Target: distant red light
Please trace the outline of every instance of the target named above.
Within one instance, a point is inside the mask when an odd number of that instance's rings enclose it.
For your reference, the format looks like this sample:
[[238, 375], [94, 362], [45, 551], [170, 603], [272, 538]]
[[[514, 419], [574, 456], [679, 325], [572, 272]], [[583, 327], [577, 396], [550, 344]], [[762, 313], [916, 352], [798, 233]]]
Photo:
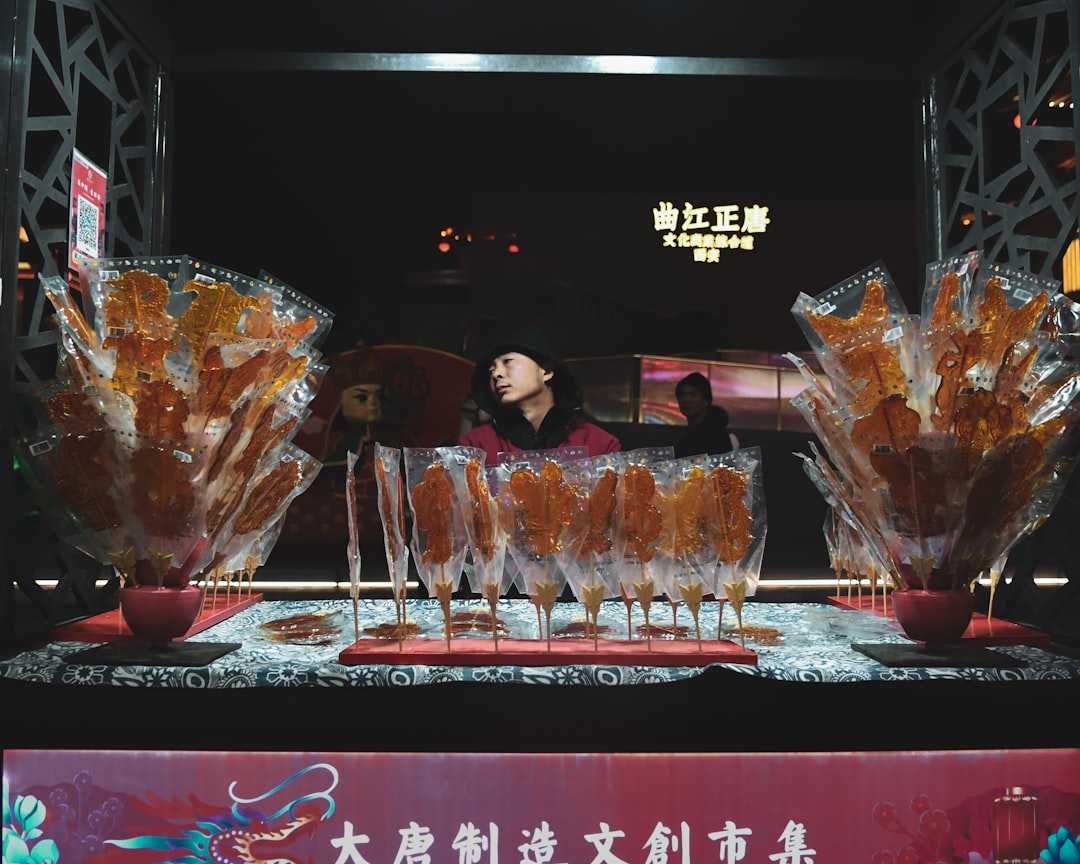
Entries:
[[514, 243], [510, 243], [507, 248], [508, 252], [512, 254], [516, 254], [520, 252], [520, 247]]
[[449, 252], [451, 248], [451, 244], [447, 241], [443, 241], [438, 244], [437, 248], [440, 252], [445, 253]]

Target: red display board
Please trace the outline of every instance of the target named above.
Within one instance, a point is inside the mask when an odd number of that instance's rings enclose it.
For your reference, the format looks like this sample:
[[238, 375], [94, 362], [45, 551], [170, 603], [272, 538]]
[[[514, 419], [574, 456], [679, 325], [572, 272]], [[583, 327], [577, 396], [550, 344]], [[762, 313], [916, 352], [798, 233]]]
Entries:
[[[1049, 644], [1052, 640], [1051, 633], [1030, 628], [1023, 625], [975, 612], [967, 629], [960, 640], [963, 644], [986, 647], [1005, 645], [1029, 645], [1036, 646]], [[895, 618], [890, 595], [883, 596], [879, 591], [872, 595], [867, 591], [861, 596], [833, 596], [828, 598], [829, 605]]]
[[[169, 861], [283, 861], [337, 864], [703, 864], [710, 862], [889, 864], [967, 863], [1039, 856], [1053, 834], [1058, 850], [1080, 832], [1080, 749], [1048, 750], [835, 752], [830, 753], [542, 754], [94, 751], [4, 751], [4, 772], [13, 824], [5, 824], [5, 853], [34, 855], [11, 860], [147, 864]], [[753, 733], [752, 705], [714, 716], [718, 735], [733, 740]], [[574, 725], [585, 718], [550, 718], [549, 734], [572, 741]], [[640, 723], [643, 744], [650, 743], [648, 716], [609, 718], [610, 723]], [[477, 718], [478, 723], [521, 722], [515, 717]]]
[[363, 639], [339, 653], [339, 662], [345, 665], [370, 664], [484, 665], [499, 664], [525, 666], [581, 665], [585, 664], [671, 666], [704, 666], [714, 663], [757, 664], [757, 654], [727, 640], [675, 640], [653, 640], [650, 646], [645, 640], [600, 640], [597, 644], [589, 639], [556, 639], [549, 644], [544, 640], [523, 640], [501, 638], [496, 646], [493, 640], [469, 639], [452, 640], [449, 651], [444, 640], [435, 639], [377, 640]]
[[[54, 641], [68, 641], [102, 643], [135, 639], [118, 608], [56, 628], [51, 634]], [[209, 591], [205, 599], [203, 609], [193, 625], [181, 639], [186, 640], [262, 600], [262, 593], [250, 593], [246, 590], [227, 593], [223, 590], [219, 592]]]

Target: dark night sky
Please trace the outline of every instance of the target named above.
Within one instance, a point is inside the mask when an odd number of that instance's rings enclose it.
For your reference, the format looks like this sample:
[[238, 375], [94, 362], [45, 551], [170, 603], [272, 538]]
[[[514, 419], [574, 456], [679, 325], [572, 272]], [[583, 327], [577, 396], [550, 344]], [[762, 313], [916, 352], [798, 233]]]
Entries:
[[[263, 268], [341, 314], [372, 305], [359, 299], [375, 293], [390, 316], [407, 274], [446, 266], [447, 258], [433, 251], [440, 226], [522, 232], [522, 253], [513, 263], [518, 270], [566, 281], [591, 302], [618, 302], [664, 315], [699, 309], [727, 320], [722, 347], [800, 350], [804, 347], [788, 311], [798, 292], [817, 293], [881, 258], [914, 297], [917, 99], [910, 82], [813, 79], [714, 79], [653, 76], [498, 75], [483, 73], [240, 73], [205, 75], [190, 72], [176, 77], [176, 133], [173, 140], [172, 249], [253, 275]], [[754, 253], [730, 253], [717, 265], [692, 264], [687, 256], [660, 248], [650, 215], [657, 201], [770, 205], [773, 221]]]

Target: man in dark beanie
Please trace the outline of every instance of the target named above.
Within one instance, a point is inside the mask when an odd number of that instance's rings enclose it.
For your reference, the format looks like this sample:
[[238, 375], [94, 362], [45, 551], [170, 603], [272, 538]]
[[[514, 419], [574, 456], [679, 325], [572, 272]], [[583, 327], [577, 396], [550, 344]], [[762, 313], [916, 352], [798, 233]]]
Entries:
[[725, 453], [731, 450], [733, 443], [728, 428], [728, 414], [723, 407], [712, 404], [711, 386], [708, 379], [700, 373], [694, 372], [681, 379], [676, 386], [676, 397], [680, 410], [687, 419], [687, 429], [675, 446], [675, 455], [680, 458], [688, 455]]
[[480, 353], [472, 378], [472, 396], [481, 411], [492, 418], [478, 425], [460, 437], [459, 444], [486, 450], [488, 466], [498, 464], [498, 453], [585, 446], [590, 457], [620, 451], [620, 441], [585, 417], [581, 387], [567, 365], [544, 334], [534, 327], [526, 326], [502, 333]]

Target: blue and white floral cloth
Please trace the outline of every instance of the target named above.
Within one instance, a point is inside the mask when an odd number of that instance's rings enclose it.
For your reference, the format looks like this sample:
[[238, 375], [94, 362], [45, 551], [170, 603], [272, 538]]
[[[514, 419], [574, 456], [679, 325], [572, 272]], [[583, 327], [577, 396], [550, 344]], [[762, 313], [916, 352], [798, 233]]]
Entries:
[[[450, 681], [521, 682], [540, 684], [622, 685], [674, 681], [695, 677], [708, 667], [585, 664], [545, 666], [341, 664], [338, 656], [353, 643], [355, 631], [395, 622], [394, 605], [390, 600], [360, 600], [355, 621], [351, 600], [260, 601], [191, 638], [198, 642], [240, 643], [240, 647], [203, 666], [162, 666], [71, 663], [65, 659], [92, 646], [84, 642], [54, 642], [0, 660], [0, 677], [30, 682], [95, 685], [207, 688], [408, 686]], [[774, 631], [768, 639], [747, 639], [745, 647], [757, 654], [757, 664], [731, 663], [713, 664], [740, 674], [782, 681], [819, 682], [851, 682], [875, 680], [1029, 680], [1080, 679], [1080, 660], [1034, 646], [1002, 646], [991, 648], [1020, 662], [1010, 667], [888, 666], [852, 648], [853, 643], [909, 643], [894, 620], [870, 613], [812, 603], [772, 603], [749, 601], [744, 605], [742, 624], [749, 630]], [[514, 639], [540, 639], [542, 633], [533, 604], [527, 599], [501, 599], [497, 612]], [[331, 631], [329, 637], [283, 640], [261, 625], [301, 615], [319, 614]], [[444, 613], [435, 600], [410, 600], [406, 614], [425, 638], [442, 639]], [[716, 639], [720, 613], [725, 634], [738, 624], [733, 607], [704, 601], [700, 614], [701, 637]], [[628, 626], [625, 603], [616, 599], [603, 603], [598, 622], [610, 638], [625, 639]], [[652, 625], [688, 627], [695, 638], [691, 613], [681, 606], [673, 623], [670, 605], [659, 600], [651, 606]], [[584, 606], [570, 602], [557, 604], [552, 614], [551, 633], [584, 622]], [[486, 603], [454, 600], [451, 612], [487, 612]], [[645, 621], [636, 603], [631, 624], [634, 630]], [[491, 638], [489, 631], [454, 638]]]

